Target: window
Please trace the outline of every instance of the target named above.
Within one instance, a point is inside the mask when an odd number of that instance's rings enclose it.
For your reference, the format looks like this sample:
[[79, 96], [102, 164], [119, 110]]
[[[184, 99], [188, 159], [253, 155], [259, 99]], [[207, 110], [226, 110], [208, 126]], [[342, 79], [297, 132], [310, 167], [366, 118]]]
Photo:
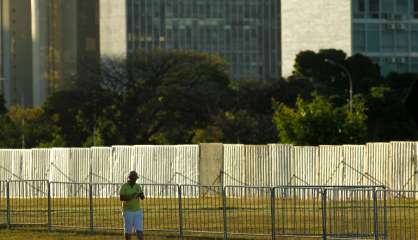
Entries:
[[[394, 35], [395, 37], [394, 32], [393, 30], [389, 28], [389, 29], [384, 29], [382, 32], [382, 51], [389, 52], [393, 52], [394, 50]], [[385, 28], [389, 27], [387, 26], [385, 26]]]
[[400, 51], [407, 52], [409, 47], [409, 35], [407, 31], [405, 30], [400, 30], [396, 31], [396, 37], [397, 51]]
[[411, 33], [411, 50], [415, 52], [418, 52], [418, 24], [416, 24], [412, 26]]
[[353, 39], [354, 43], [354, 51], [358, 52], [362, 52], [366, 50], [365, 37], [366, 36], [365, 31], [365, 25], [363, 24], [354, 24], [354, 34]]
[[393, 13], [394, 11], [394, 0], [381, 0], [381, 11], [384, 13]]
[[358, 12], [365, 12], [365, 0], [358, 0], [358, 4], [357, 8]]
[[380, 36], [379, 25], [377, 24], [370, 24], [368, 25], [367, 34], [367, 51], [370, 52], [379, 52], [380, 50]]
[[409, 3], [408, 5], [409, 0], [397, 0], [396, 3], [396, 9], [398, 13], [408, 13], [409, 11]]
[[414, 18], [417, 18], [418, 20], [418, 0], [414, 0], [413, 4], [414, 4], [413, 8], [414, 14]]
[[369, 5], [369, 11], [372, 13], [378, 13], [380, 9], [379, 8], [379, 0], [370, 0]]

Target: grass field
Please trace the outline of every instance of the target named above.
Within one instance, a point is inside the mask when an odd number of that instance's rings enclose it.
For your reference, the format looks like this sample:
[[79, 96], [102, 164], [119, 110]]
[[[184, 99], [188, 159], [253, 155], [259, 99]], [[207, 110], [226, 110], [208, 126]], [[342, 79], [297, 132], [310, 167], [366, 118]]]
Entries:
[[[345, 236], [352, 234], [372, 236], [376, 226], [381, 237], [385, 230], [383, 222], [387, 222], [386, 231], [389, 239], [417, 239], [418, 221], [418, 201], [406, 198], [387, 199], [385, 211], [383, 201], [377, 201], [377, 208], [374, 209], [370, 194], [350, 195], [344, 201], [330, 197], [323, 208], [320, 196], [314, 191], [275, 198], [273, 203], [269, 193], [260, 191], [243, 197], [226, 197], [225, 202], [225, 210], [222, 198], [213, 194], [201, 194], [197, 197], [182, 197], [181, 207], [178, 198], [155, 198], [149, 197], [141, 203], [145, 214], [145, 228], [147, 232], [167, 232], [171, 235], [178, 235], [180, 223], [180, 212], [184, 231], [187, 235], [213, 237], [221, 237], [224, 230], [224, 213], [226, 217], [226, 226], [229, 236], [243, 234], [252, 239], [256, 236], [261, 236], [266, 239], [271, 237], [273, 221], [277, 235], [290, 235], [301, 234], [322, 236], [324, 220], [321, 215], [325, 214], [326, 228], [327, 233]], [[93, 197], [90, 201], [87, 194], [82, 198], [51, 198], [50, 202], [45, 198], [9, 198], [10, 218], [11, 225], [35, 225], [39, 228], [46, 230], [49, 223], [53, 231], [67, 230], [69, 233], [75, 230], [88, 232], [92, 230], [96, 232], [113, 230], [113, 233], [120, 233], [122, 227], [121, 204], [118, 198], [112, 197], [105, 198]], [[7, 224], [7, 202], [6, 198], [0, 198], [0, 224]], [[117, 239], [117, 235], [105, 235], [103, 239]], [[81, 235], [82, 239], [95, 239], [96, 236]], [[45, 240], [56, 233], [39, 233], [45, 235]], [[19, 234], [13, 230], [10, 234]], [[272, 217], [272, 206], [275, 210]], [[377, 218], [377, 225], [373, 222]], [[69, 235], [64, 237], [74, 237]]]

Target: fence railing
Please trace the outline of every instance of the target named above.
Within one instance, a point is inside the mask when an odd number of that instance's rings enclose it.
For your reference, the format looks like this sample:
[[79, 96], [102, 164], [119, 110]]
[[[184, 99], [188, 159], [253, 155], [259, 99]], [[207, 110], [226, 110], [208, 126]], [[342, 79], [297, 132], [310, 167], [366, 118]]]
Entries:
[[[181, 237], [196, 234], [214, 235], [226, 238], [244, 235], [272, 239], [286, 236], [303, 237], [315, 237], [326, 239], [416, 239], [418, 204], [416, 200], [417, 192], [388, 190], [381, 186], [280, 186], [274, 187], [224, 186], [172, 185], [144, 184], [146, 199], [140, 203], [145, 215], [144, 223], [146, 231], [170, 232]], [[86, 183], [69, 183], [42, 181], [1, 181], [0, 186], [0, 225], [7, 227], [36, 225], [49, 230], [67, 228], [94, 231], [121, 230], [123, 225], [121, 214], [121, 204], [119, 200], [119, 190], [122, 184]]]

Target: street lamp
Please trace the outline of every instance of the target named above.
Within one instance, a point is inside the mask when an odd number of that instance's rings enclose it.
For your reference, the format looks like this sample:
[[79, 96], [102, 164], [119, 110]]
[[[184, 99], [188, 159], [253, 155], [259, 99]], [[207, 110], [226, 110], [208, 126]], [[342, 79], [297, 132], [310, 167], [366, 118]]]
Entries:
[[325, 59], [324, 61], [338, 67], [343, 70], [349, 81], [349, 97], [350, 113], [352, 113], [353, 107], [353, 84], [351, 75], [349, 71], [345, 66], [334, 61], [330, 59]]

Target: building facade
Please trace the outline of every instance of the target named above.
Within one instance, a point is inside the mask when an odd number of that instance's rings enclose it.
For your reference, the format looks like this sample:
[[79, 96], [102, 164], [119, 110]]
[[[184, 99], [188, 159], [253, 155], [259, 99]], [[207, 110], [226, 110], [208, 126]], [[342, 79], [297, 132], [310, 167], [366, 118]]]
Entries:
[[98, 11], [98, 2], [94, 0], [85, 1], [77, 0], [0, 0], [1, 16], [1, 33], [0, 37], [1, 53], [0, 61], [1, 67], [1, 86], [7, 105], [38, 106], [42, 104], [50, 93], [66, 86], [74, 75], [78, 74], [86, 63], [93, 64], [99, 62]]
[[282, 72], [285, 77], [292, 73], [295, 57], [298, 52], [305, 50], [312, 50], [316, 51], [322, 48], [331, 48], [342, 49], [349, 55], [359, 53], [370, 57], [381, 66], [382, 74], [387, 74], [391, 72], [418, 72], [418, 0], [313, 0], [309, 1], [301, 0], [284, 0], [282, 4]]
[[[280, 0], [145, 0], [128, 0], [124, 1], [104, 0], [101, 4], [101, 34], [101, 43], [102, 55], [125, 55], [133, 52], [137, 49], [163, 48], [168, 49], [190, 49], [212, 53], [216, 53], [222, 56], [230, 66], [231, 76], [235, 79], [258, 79], [263, 80], [278, 79], [280, 75]], [[119, 16], [126, 16], [124, 19]]]
[[383, 74], [391, 72], [418, 72], [418, 0], [353, 0], [352, 4], [353, 16], [353, 53], [361, 53], [370, 57], [381, 66]]

